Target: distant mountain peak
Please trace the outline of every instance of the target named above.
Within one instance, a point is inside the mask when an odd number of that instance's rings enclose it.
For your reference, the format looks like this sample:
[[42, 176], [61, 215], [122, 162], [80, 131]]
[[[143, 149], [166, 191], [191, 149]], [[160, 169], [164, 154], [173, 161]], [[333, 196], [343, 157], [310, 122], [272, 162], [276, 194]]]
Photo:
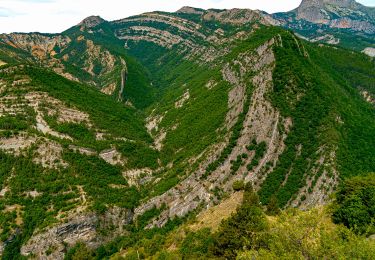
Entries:
[[266, 25], [271, 25], [269, 24], [275, 25], [279, 23], [273, 19], [268, 15], [258, 10], [244, 9], [237, 8], [229, 9], [210, 9], [206, 10], [189, 6], [185, 6], [176, 11], [177, 14], [190, 14], [201, 15], [203, 20], [213, 20], [218, 21], [222, 23], [237, 24], [243, 24], [256, 21]]
[[359, 4], [354, 0], [302, 0], [301, 4], [300, 5], [297, 9], [309, 8], [310, 7], [316, 8], [323, 7], [327, 5], [335, 6], [345, 8], [354, 8], [361, 4]]
[[107, 20], [105, 20], [99, 16], [90, 16], [86, 18], [81, 22], [77, 25], [81, 27], [81, 29], [87, 29], [95, 27], [100, 24], [106, 21]]
[[[372, 47], [375, 33], [375, 7], [365, 6], [353, 0], [302, 0], [301, 4], [296, 8], [289, 12], [272, 14], [272, 17], [280, 23], [285, 28], [291, 29], [297, 32], [300, 37], [314, 42], [322, 42], [330, 44], [339, 44], [351, 48], [354, 46], [358, 50], [362, 50], [368, 47]], [[364, 41], [358, 41], [357, 37], [361, 37]]]
[[303, 0], [298, 8], [292, 11], [296, 14], [296, 20], [303, 20], [317, 24], [323, 24], [333, 28], [350, 29], [357, 31], [362, 31], [371, 34], [375, 32], [375, 24], [374, 20], [375, 16], [375, 8], [367, 7], [360, 4], [353, 0]]
[[176, 11], [176, 13], [180, 13], [195, 14], [203, 14], [204, 12], [205, 11], [201, 9], [188, 6], [185, 6]]

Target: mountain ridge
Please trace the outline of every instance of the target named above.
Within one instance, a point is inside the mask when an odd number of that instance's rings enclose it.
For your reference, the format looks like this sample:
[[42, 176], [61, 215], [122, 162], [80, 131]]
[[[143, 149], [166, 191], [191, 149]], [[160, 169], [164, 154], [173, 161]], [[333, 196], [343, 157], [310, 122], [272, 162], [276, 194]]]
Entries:
[[[0, 67], [0, 185], [0, 206], [6, 215], [0, 221], [4, 227], [1, 234], [0, 250], [5, 255], [63, 259], [67, 251], [83, 244], [92, 250], [103, 253], [103, 242], [119, 250], [126, 241], [139, 235], [167, 230], [201, 211], [206, 212], [236, 192], [240, 184], [250, 183], [259, 194], [261, 205], [269, 205], [274, 198], [281, 208], [297, 207], [304, 209], [327, 203], [343, 179], [368, 173], [375, 168], [374, 139], [374, 60], [360, 53], [335, 46], [307, 42], [289, 30], [275, 26], [264, 12], [239, 9], [223, 10], [203, 10], [186, 7], [174, 13], [150, 12], [110, 22], [91, 16], [81, 24], [71, 27], [60, 35], [20, 34], [0, 36], [0, 59], [8, 63]], [[104, 253], [109, 256], [116, 252], [111, 249]]]
[[367, 7], [358, 3], [354, 0], [349, 1], [341, 0], [336, 1], [314, 0], [304, 0], [297, 8], [288, 12], [280, 13], [276, 13], [272, 15], [275, 19], [279, 21], [283, 27], [293, 30], [306, 39], [316, 42], [321, 42], [336, 45], [341, 45], [347, 48], [352, 48], [361, 51], [367, 48], [375, 48], [375, 42], [374, 34], [375, 30], [375, 7]]

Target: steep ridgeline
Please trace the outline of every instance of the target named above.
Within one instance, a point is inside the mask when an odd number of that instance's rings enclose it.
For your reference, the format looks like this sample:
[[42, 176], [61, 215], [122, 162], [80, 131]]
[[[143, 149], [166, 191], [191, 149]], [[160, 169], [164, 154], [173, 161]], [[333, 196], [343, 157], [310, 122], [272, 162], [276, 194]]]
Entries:
[[[108, 247], [108, 252], [101, 246], [96, 256], [104, 257], [141, 238], [141, 231], [164, 232], [183, 219], [220, 203], [234, 192], [234, 183], [251, 182], [258, 191], [263, 205], [267, 204], [272, 196], [276, 197], [280, 206], [306, 208], [327, 202], [341, 180], [375, 170], [375, 109], [375, 81], [374, 60], [363, 54], [304, 41], [291, 32], [272, 25], [278, 23], [263, 12], [239, 9], [227, 10], [205, 10], [185, 7], [174, 13], [154, 12], [110, 22], [92, 16], [60, 35], [3, 35], [2, 39], [11, 38], [13, 43], [0, 48], [1, 58], [8, 65], [0, 67], [0, 168], [1, 178], [0, 207], [1, 238], [0, 247], [4, 257], [13, 257], [18, 254], [40, 258], [62, 259], [67, 251], [79, 242], [94, 249], [118, 236], [122, 237]], [[67, 68], [72, 66], [88, 73], [93, 58], [87, 46], [92, 41], [97, 59], [106, 53], [114, 58], [117, 84], [113, 100], [92, 87]], [[48, 51], [47, 58], [37, 58], [32, 50], [33, 40], [14, 43], [16, 37], [46, 37], [57, 40], [54, 46], [66, 45], [53, 55]], [[75, 75], [83, 84], [61, 77], [55, 73]], [[100, 73], [88, 78], [100, 86]], [[43, 68], [53, 61], [50, 71], [34, 66], [36, 61]], [[135, 108], [119, 101], [131, 101]], [[161, 227], [159, 231], [146, 231], [154, 227]], [[75, 55], [81, 46], [83, 55]], [[62, 72], [54, 67], [64, 65]]]
[[277, 13], [272, 16], [280, 22], [282, 26], [294, 30], [302, 37], [314, 42], [322, 42], [335, 45], [340, 44], [340, 45], [362, 51], [371, 56], [375, 56], [375, 7], [367, 7], [360, 4], [353, 0], [303, 0], [298, 8], [286, 13]]
[[[152, 93], [147, 74], [137, 62], [127, 56], [122, 46], [107, 27], [107, 22], [100, 18], [93, 16], [85, 19], [79, 24], [60, 34], [53, 35], [36, 33], [24, 34], [13, 33], [6, 35], [0, 35], [0, 46], [4, 46], [0, 53], [0, 59], [7, 63], [11, 63], [23, 61], [35, 62], [42, 66], [51, 69], [56, 73], [70, 80], [88, 84], [98, 89], [102, 92], [115, 98], [123, 100], [130, 106], [134, 106], [142, 108], [150, 104]], [[130, 75], [126, 91], [121, 91], [122, 88], [123, 74], [125, 72]], [[137, 91], [143, 94], [141, 100], [138, 95]], [[22, 53], [22, 56], [17, 53]]]

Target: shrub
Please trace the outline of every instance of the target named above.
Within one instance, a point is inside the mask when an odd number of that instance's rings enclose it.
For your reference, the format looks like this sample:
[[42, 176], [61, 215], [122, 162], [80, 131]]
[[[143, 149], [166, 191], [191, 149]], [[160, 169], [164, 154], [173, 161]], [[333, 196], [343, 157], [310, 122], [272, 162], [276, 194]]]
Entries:
[[181, 254], [183, 257], [183, 259], [206, 259], [209, 252], [209, 248], [211, 247], [213, 243], [213, 239], [211, 234], [210, 229], [206, 228], [199, 230], [196, 232], [189, 232], [186, 236], [186, 237], [182, 243], [180, 250]]
[[375, 221], [375, 174], [374, 173], [364, 176], [359, 176], [346, 180], [339, 189], [336, 196], [336, 208], [333, 213], [333, 221], [336, 223], [342, 223], [349, 228], [353, 229], [356, 233], [366, 233], [364, 232], [374, 233], [375, 229], [374, 225]]
[[244, 181], [242, 180], [236, 180], [233, 184], [233, 190], [235, 191], [239, 191], [244, 189]]

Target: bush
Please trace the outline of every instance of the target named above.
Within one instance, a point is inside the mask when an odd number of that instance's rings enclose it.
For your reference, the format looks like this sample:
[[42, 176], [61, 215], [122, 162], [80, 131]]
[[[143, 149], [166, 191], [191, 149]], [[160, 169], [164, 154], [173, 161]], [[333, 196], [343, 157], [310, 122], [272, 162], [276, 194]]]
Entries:
[[210, 229], [206, 228], [199, 230], [196, 232], [189, 232], [183, 242], [181, 246], [180, 252], [183, 257], [183, 259], [207, 259], [207, 254], [209, 253], [209, 249], [212, 245], [213, 243], [213, 239], [211, 234]]
[[244, 181], [242, 180], [236, 180], [233, 184], [233, 190], [235, 191], [239, 191], [244, 189]]
[[89, 250], [85, 244], [81, 243], [77, 243], [74, 247], [69, 250], [65, 256], [64, 260], [82, 260], [93, 259], [93, 253]]
[[238, 255], [236, 259], [333, 259], [374, 259], [375, 255], [375, 241], [369, 240], [362, 236], [356, 235], [345, 227], [334, 225], [330, 220], [329, 212], [319, 207], [307, 211], [303, 211], [296, 209], [289, 209], [283, 212], [272, 221], [269, 222], [270, 227], [266, 242], [261, 248], [257, 249], [246, 250]]
[[342, 184], [337, 193], [336, 197], [336, 208], [333, 213], [333, 221], [336, 223], [342, 223], [347, 227], [352, 229], [357, 233], [374, 233], [375, 229], [374, 225], [375, 221], [375, 174], [373, 173], [362, 177], [358, 176], [347, 180]]

